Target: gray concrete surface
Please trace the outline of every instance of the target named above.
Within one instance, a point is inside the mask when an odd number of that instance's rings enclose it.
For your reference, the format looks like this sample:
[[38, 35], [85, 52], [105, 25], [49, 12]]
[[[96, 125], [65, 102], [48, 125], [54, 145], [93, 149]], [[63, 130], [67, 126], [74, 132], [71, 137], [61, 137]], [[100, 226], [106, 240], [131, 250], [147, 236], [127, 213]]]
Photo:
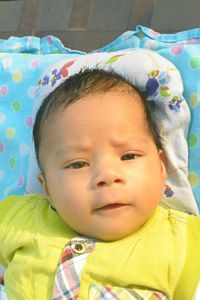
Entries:
[[21, 12], [23, 8], [23, 2], [21, 1], [0, 1], [0, 31], [8, 32], [13, 31], [17, 31], [19, 22], [20, 20]]
[[53, 0], [43, 0], [39, 2], [38, 14], [36, 18], [36, 31], [64, 31], [70, 28], [69, 26], [72, 13], [73, 5], [74, 0], [61, 0], [57, 1]]
[[192, 1], [184, 0], [156, 0], [154, 8], [151, 23], [152, 28], [159, 28], [160, 31], [165, 31], [166, 29], [171, 32], [177, 31], [181, 31], [197, 27], [200, 27], [200, 0], [190, 0]]
[[174, 32], [191, 28], [200, 27], [199, 8], [200, 4], [200, 0], [99, 0], [0, 0], [0, 39], [5, 39], [11, 36], [22, 36], [33, 35], [41, 37], [51, 34], [61, 39], [65, 46], [74, 49], [89, 51], [99, 48], [112, 41], [122, 33], [127, 30], [134, 30], [137, 24], [144, 25], [162, 33]]

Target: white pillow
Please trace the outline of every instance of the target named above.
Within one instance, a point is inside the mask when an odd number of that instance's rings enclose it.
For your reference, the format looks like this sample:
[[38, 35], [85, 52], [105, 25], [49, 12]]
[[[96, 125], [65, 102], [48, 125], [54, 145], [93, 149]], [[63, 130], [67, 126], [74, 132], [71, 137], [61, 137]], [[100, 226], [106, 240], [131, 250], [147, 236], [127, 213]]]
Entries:
[[[43, 99], [62, 82], [69, 76], [78, 72], [84, 68], [102, 68], [106, 70], [112, 69], [124, 76], [138, 88], [148, 93], [148, 101], [155, 101], [155, 106], [154, 117], [159, 128], [167, 158], [167, 167], [168, 177], [164, 192], [163, 205], [169, 207], [188, 212], [198, 214], [198, 209], [188, 179], [188, 154], [187, 137], [190, 124], [190, 113], [186, 102], [182, 95], [183, 91], [183, 87], [180, 74], [174, 65], [166, 59], [155, 52], [144, 49], [135, 49], [130, 50], [106, 53], [94, 53], [58, 62], [51, 65], [44, 71], [39, 82], [37, 97], [34, 102], [34, 114], [35, 114]], [[30, 156], [26, 189], [27, 193], [41, 193], [42, 189], [37, 179], [37, 174], [40, 172], [36, 161], [34, 148], [32, 144]]]

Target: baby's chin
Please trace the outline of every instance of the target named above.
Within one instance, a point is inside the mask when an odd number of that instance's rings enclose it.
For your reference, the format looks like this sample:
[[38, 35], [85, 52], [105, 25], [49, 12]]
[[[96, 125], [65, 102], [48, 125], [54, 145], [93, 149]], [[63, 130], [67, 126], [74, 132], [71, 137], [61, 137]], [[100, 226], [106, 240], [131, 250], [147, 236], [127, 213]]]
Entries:
[[[73, 224], [72, 228], [75, 228], [75, 231], [79, 233], [80, 235], [85, 236], [99, 240], [109, 242], [120, 240], [132, 235], [138, 231], [149, 219], [149, 214], [147, 215], [135, 212], [135, 209], [124, 209], [120, 208], [116, 213], [110, 212], [104, 212], [101, 214], [94, 215], [94, 218], [90, 217], [92, 219], [78, 224]], [[76, 225], [76, 229], [75, 226]]]
[[121, 240], [125, 238], [126, 238], [134, 233], [134, 230], [133, 232], [121, 234], [117, 233], [108, 233], [102, 234], [104, 233], [95, 236], [94, 238], [101, 241], [108, 242], [113, 242]]
[[110, 231], [108, 230], [104, 232], [105, 231], [98, 231], [94, 232], [94, 233], [90, 231], [91, 232], [80, 232], [78, 233], [82, 236], [86, 236], [90, 238], [93, 238], [97, 240], [108, 242], [112, 242], [120, 240], [125, 238], [131, 235], [135, 232], [136, 232], [139, 227], [135, 227], [137, 228], [131, 228], [128, 230], [122, 231], [120, 230], [116, 231], [118, 230], [113, 231], [115, 230]]

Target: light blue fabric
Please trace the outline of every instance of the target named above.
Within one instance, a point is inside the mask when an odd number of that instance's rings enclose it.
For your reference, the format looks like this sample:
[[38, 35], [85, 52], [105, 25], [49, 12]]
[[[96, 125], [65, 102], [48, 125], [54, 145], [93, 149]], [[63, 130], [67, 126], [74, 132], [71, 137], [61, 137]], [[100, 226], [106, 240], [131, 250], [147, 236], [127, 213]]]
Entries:
[[[31, 138], [32, 106], [32, 102], [37, 82], [43, 70], [51, 63], [67, 58], [86, 54], [77, 50], [73, 50], [64, 47], [60, 40], [52, 36], [48, 36], [43, 38], [33, 37], [12, 37], [7, 40], [0, 40], [0, 151], [0, 200], [10, 194], [24, 194], [26, 183], [26, 175], [28, 163], [29, 146]], [[197, 203], [200, 209], [200, 109], [200, 29], [195, 29], [173, 34], [159, 34], [148, 28], [140, 26], [137, 26], [135, 31], [127, 31], [112, 42], [104, 47], [93, 52], [108, 52], [133, 48], [144, 48], [154, 50], [172, 62], [180, 71], [182, 76], [185, 89], [184, 95], [190, 108], [192, 119], [188, 140], [189, 144], [189, 177]]]
[[200, 28], [185, 31], [172, 34], [161, 34], [149, 28], [141, 26], [137, 26], [135, 31], [129, 31], [124, 33], [111, 43], [100, 49], [97, 51], [104, 52], [115, 51], [130, 48], [144, 48], [154, 50], [172, 62], [179, 70], [182, 76], [184, 87], [184, 96], [189, 106], [192, 118], [188, 139], [189, 151], [189, 178], [198, 207], [200, 208]]
[[62, 44], [57, 38], [50, 36], [41, 39], [36, 37], [21, 37], [23, 38], [12, 37], [7, 40], [0, 40], [0, 198], [1, 200], [10, 194], [23, 194], [25, 191], [27, 170], [28, 166], [29, 146], [31, 138], [32, 116], [33, 100], [35, 93], [35, 89], [39, 78], [44, 69], [50, 64], [60, 60], [79, 55], [84, 54], [84, 52], [67, 49]]
[[[188, 179], [188, 151], [187, 138], [190, 125], [190, 114], [188, 106], [182, 94], [183, 90], [182, 80], [179, 72], [171, 62], [155, 52], [150, 50], [138, 48], [130, 51], [124, 50], [113, 52], [106, 52], [88, 54], [58, 62], [51, 64], [43, 73], [39, 81], [37, 93], [34, 103], [33, 118], [45, 97], [70, 76], [79, 72], [83, 67], [91, 69], [98, 67], [107, 70], [111, 69], [124, 76], [139, 89], [146, 92], [147, 98], [153, 105], [152, 115], [158, 126], [166, 155], [167, 161], [166, 165], [168, 177], [163, 190], [165, 196], [162, 202], [163, 205], [175, 209], [192, 213], [198, 215], [198, 209]], [[40, 171], [36, 158], [34, 144], [29, 156], [28, 174], [26, 193], [43, 193], [41, 185], [37, 178]]]

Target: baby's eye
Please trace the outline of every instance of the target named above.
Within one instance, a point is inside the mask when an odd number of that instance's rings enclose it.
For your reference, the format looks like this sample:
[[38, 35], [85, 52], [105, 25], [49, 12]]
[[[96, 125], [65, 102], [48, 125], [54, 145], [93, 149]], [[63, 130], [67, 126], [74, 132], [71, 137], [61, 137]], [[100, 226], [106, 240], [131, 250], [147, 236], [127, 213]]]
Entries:
[[128, 154], [124, 154], [121, 158], [121, 160], [132, 160], [136, 159], [139, 155], [138, 155], [134, 153], [126, 153]]
[[89, 164], [87, 162], [83, 161], [76, 161], [78, 162], [74, 162], [70, 164], [67, 166], [66, 167], [66, 168], [71, 169], [79, 169], [85, 167], [87, 167]]

